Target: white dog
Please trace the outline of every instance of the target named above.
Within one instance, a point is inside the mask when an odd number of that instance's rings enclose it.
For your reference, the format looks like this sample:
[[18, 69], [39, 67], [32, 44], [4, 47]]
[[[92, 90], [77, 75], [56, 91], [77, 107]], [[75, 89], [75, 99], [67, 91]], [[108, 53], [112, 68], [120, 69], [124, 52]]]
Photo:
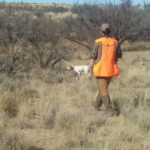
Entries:
[[75, 66], [71, 65], [72, 66], [68, 66], [67, 69], [69, 70], [73, 70], [74, 71], [80, 76], [83, 71], [84, 74], [88, 74], [90, 70], [90, 66], [88, 65]]

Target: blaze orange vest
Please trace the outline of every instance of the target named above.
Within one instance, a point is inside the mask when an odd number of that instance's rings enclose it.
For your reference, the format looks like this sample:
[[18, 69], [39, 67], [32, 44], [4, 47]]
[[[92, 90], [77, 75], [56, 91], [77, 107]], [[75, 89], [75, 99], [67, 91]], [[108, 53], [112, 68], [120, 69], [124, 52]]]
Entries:
[[98, 63], [94, 64], [93, 69], [93, 75], [97, 77], [110, 77], [117, 76], [121, 73], [119, 73], [119, 69], [116, 63], [115, 58], [115, 43], [118, 43], [118, 41], [110, 37], [104, 37], [100, 38], [95, 41], [96, 43], [101, 42], [102, 44], [101, 54], [101, 58]]

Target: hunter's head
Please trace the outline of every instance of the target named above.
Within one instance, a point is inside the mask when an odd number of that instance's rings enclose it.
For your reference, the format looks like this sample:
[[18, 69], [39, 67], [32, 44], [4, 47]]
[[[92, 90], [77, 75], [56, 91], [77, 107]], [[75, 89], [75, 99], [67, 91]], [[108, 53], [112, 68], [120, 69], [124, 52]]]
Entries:
[[111, 33], [109, 24], [105, 23], [101, 25], [100, 28], [100, 34], [105, 35], [109, 35]]

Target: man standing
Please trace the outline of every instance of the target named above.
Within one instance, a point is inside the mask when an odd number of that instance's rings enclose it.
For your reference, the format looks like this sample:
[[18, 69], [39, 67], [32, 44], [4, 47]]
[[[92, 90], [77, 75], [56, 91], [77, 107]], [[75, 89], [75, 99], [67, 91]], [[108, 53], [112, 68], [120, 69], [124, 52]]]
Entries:
[[100, 28], [100, 32], [101, 36], [99, 39], [96, 39], [94, 45], [93, 44], [92, 54], [91, 54], [93, 62], [92, 69], [92, 73], [97, 79], [99, 90], [100, 94], [97, 96], [95, 104], [95, 108], [99, 111], [102, 104], [103, 102], [105, 106], [105, 112], [107, 116], [112, 116], [113, 114], [113, 110], [110, 99], [109, 95], [109, 91], [108, 86], [112, 78], [112, 77], [120, 75], [119, 74], [119, 69], [116, 62], [118, 58], [122, 57], [122, 55], [121, 51], [119, 47], [118, 41], [111, 37], [110, 35], [111, 31], [109, 25], [110, 24], [102, 24]]

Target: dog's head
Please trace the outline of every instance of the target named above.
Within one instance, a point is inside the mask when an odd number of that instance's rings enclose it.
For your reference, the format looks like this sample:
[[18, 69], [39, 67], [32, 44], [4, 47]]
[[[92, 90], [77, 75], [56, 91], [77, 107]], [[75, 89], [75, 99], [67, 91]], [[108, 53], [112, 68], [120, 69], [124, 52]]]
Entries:
[[73, 70], [75, 68], [73, 66], [69, 66], [68, 65], [67, 70]]

